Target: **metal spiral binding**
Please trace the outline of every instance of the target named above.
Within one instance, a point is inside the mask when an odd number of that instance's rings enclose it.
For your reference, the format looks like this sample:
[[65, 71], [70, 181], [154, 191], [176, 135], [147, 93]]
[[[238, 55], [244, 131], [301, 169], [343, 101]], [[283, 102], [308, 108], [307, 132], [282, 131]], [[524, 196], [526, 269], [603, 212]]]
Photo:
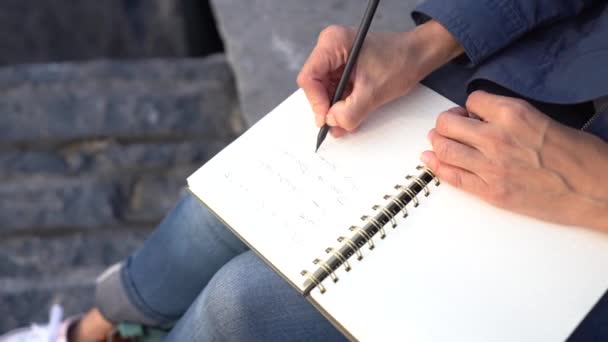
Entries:
[[305, 270], [300, 273], [306, 278], [304, 285], [304, 294], [308, 295], [314, 288], [318, 288], [321, 293], [325, 293], [327, 289], [322, 283], [329, 277], [333, 282], [338, 282], [339, 278], [336, 273], [343, 265], [345, 272], [351, 271], [351, 264], [348, 260], [354, 256], [359, 260], [364, 259], [361, 250], [366, 244], [371, 251], [376, 247], [374, 240], [377, 234], [383, 240], [387, 235], [384, 227], [389, 223], [394, 230], [397, 226], [397, 216], [402, 212], [405, 219], [408, 215], [407, 205], [412, 203], [413, 207], [418, 207], [420, 203], [418, 196], [422, 193], [425, 197], [430, 195], [429, 184], [434, 183], [437, 187], [441, 183], [431, 170], [422, 166], [418, 166], [417, 170], [422, 172], [418, 177], [409, 176], [405, 178], [410, 181], [410, 185], [396, 185], [395, 189], [400, 191], [394, 195], [385, 195], [384, 199], [388, 202], [384, 205], [375, 205], [371, 208], [378, 214], [374, 216], [362, 216], [363, 226], [350, 226], [351, 237], [341, 237], [337, 239], [341, 245], [337, 248], [328, 247], [325, 251], [328, 256], [326, 260], [316, 259], [312, 263], [317, 266], [317, 270], [313, 272]]

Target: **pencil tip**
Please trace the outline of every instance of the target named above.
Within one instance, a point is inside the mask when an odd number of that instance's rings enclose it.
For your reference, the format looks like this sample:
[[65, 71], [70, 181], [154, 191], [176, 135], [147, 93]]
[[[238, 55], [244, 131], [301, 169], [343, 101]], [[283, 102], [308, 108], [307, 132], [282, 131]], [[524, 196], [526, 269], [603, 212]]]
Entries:
[[328, 125], [324, 125], [320, 130], [318, 135], [317, 137], [317, 141], [315, 153], [318, 152], [319, 149], [321, 145], [325, 139], [329, 130], [329, 126]]
[[317, 142], [315, 150], [315, 153], [318, 153], [318, 151], [323, 141], [323, 140], [318, 139]]

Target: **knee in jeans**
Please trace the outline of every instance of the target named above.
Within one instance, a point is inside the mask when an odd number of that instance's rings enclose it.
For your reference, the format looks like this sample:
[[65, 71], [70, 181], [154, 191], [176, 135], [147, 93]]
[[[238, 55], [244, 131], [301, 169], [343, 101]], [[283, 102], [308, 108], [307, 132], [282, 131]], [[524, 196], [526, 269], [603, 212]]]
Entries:
[[216, 274], [192, 309], [197, 322], [203, 322], [204, 335], [207, 340], [230, 341], [283, 341], [287, 340], [308, 341], [314, 340], [329, 341], [342, 341], [346, 339], [301, 296], [250, 251], [235, 258], [227, 264]]
[[237, 253], [245, 251], [246, 247], [221, 223], [211, 211], [206, 207], [193, 195], [189, 194], [181, 200], [175, 208], [171, 212], [166, 219], [167, 223], [175, 233], [180, 235], [186, 242], [182, 242], [184, 246], [196, 251], [203, 247], [211, 244], [220, 243]]
[[[253, 253], [249, 252], [237, 257], [218, 272], [209, 285], [206, 291], [206, 300], [200, 304], [204, 306], [204, 310], [219, 334], [235, 340], [257, 340], [265, 336], [263, 327], [268, 325], [268, 320], [272, 320], [272, 307], [280, 304], [273, 295], [273, 288], [275, 283], [284, 282], [258, 258]], [[288, 286], [286, 283], [279, 286]]]
[[[220, 247], [214, 248], [220, 244], [224, 243], [226, 239], [224, 235], [229, 236], [229, 232], [213, 215], [209, 210], [198, 201], [194, 196], [189, 194], [181, 200], [162, 222], [160, 228], [164, 232], [163, 237], [164, 252], [167, 260], [183, 261], [174, 263], [185, 267], [199, 267], [190, 261], [201, 258], [201, 251], [212, 252], [223, 254], [225, 249]], [[236, 255], [238, 251], [232, 252], [225, 252], [229, 254]]]

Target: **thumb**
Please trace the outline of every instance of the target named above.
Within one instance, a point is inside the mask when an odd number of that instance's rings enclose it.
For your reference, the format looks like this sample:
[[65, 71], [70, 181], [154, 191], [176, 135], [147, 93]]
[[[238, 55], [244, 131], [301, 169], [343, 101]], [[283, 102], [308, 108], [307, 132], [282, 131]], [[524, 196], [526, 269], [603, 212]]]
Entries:
[[335, 126], [340, 127], [349, 132], [355, 131], [368, 114], [374, 109], [372, 91], [370, 88], [363, 85], [355, 83], [353, 90], [345, 99], [334, 104], [329, 110], [326, 121], [329, 126]]

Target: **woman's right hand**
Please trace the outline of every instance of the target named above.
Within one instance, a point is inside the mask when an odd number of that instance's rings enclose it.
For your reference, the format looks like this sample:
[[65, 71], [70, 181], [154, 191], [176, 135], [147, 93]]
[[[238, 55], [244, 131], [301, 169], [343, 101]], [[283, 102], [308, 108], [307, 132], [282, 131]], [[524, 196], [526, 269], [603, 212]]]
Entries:
[[353, 71], [343, 99], [330, 108], [330, 103], [345, 65], [356, 34], [355, 30], [338, 26], [330, 26], [321, 32], [316, 46], [299, 74], [297, 81], [299, 86], [304, 90], [314, 112], [316, 124], [320, 127], [326, 123], [332, 127], [330, 131], [334, 136], [339, 137], [356, 129], [373, 110], [405, 94], [424, 78], [434, 70], [461, 54], [464, 50], [448, 31], [435, 21], [430, 21], [409, 32], [381, 32], [368, 34], [356, 66]]

